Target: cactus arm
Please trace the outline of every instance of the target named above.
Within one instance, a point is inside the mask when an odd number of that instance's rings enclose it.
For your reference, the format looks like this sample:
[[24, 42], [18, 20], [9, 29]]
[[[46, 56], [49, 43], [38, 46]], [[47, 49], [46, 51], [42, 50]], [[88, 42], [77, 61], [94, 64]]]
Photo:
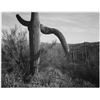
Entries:
[[56, 35], [59, 39], [66, 54], [67, 55], [68, 55], [69, 49], [66, 41], [62, 33], [58, 30], [54, 28], [50, 28], [42, 25], [43, 24], [40, 24], [41, 32], [44, 34], [52, 34]]
[[29, 23], [31, 22], [27, 21], [26, 21], [23, 19], [17, 14], [16, 16], [18, 20], [21, 24], [25, 26], [29, 26]]

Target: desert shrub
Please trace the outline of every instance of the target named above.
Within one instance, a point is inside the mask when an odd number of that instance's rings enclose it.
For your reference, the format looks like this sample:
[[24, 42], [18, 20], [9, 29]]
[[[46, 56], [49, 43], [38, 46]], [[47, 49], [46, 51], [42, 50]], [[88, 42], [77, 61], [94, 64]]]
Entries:
[[28, 67], [26, 66], [29, 66], [29, 52], [28, 50], [29, 48], [26, 35], [27, 31], [25, 30], [23, 30], [23, 31], [16, 26], [15, 27], [10, 29], [10, 31], [4, 30], [2, 32], [2, 72], [3, 74], [6, 70], [6, 73], [10, 73], [12, 72], [18, 74], [24, 74], [24, 73], [27, 69]]
[[48, 66], [61, 67], [61, 64], [67, 61], [66, 60], [66, 59], [64, 51], [62, 47], [58, 42], [57, 44], [54, 40], [51, 44], [43, 44], [46, 46], [43, 47], [42, 45], [42, 47], [44, 51], [44, 52], [40, 57], [41, 61], [40, 59], [40, 69], [46, 68]]
[[[60, 81], [62, 82], [62, 85], [57, 86], [60, 87], [90, 87], [88, 86], [92, 87], [96, 86], [92, 84], [90, 80], [90, 79], [94, 78], [88, 73], [92, 72], [93, 74], [93, 70], [89, 69], [89, 66], [86, 65], [82, 63], [83, 64], [77, 64], [79, 63], [75, 64], [71, 63], [67, 63], [66, 58], [64, 55], [64, 51], [63, 51], [61, 46], [57, 44], [52, 48], [48, 50], [49, 51], [45, 53], [47, 54], [42, 56], [45, 58], [42, 58], [42, 61], [43, 65], [41, 66], [40, 67], [40, 68], [44, 73], [47, 67], [48, 69], [48, 66], [51, 66], [56, 69], [59, 69], [62, 74], [68, 76], [66, 77], [70, 77], [71, 81], [70, 80], [66, 81]], [[64, 80], [68, 79], [67, 78], [63, 76], [64, 78]], [[45, 76], [47, 76], [46, 74]], [[50, 79], [49, 77], [48, 79]], [[56, 83], [55, 81], [54, 83]]]

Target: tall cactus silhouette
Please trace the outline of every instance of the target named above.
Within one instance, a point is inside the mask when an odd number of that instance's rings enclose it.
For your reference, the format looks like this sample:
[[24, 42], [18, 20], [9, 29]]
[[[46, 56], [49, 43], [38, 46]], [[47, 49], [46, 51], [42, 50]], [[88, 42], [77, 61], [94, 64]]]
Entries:
[[41, 51], [39, 50], [40, 48], [40, 38], [39, 31], [40, 31], [44, 34], [53, 34], [57, 36], [61, 43], [65, 52], [67, 59], [68, 61], [69, 57], [69, 49], [66, 41], [62, 33], [58, 30], [54, 28], [52, 28], [46, 27], [41, 24], [40, 25], [38, 13], [34, 12], [32, 12], [31, 15], [31, 20], [29, 21], [27, 21], [23, 19], [17, 14], [16, 16], [19, 22], [23, 25], [27, 27], [28, 27], [29, 33], [29, 40], [30, 54], [30, 64], [29, 71], [26, 73], [25, 78], [29, 75], [32, 74], [30, 75], [34, 75], [36, 67], [37, 67], [39, 62], [38, 61]]
[[34, 75], [36, 67], [37, 67], [39, 62], [38, 61], [39, 57], [37, 57], [38, 55], [39, 49], [40, 45], [39, 47], [40, 43], [40, 38], [39, 33], [40, 29], [40, 25], [38, 13], [34, 12], [34, 14], [32, 11], [31, 16], [31, 20], [30, 21], [26, 21], [22, 19], [19, 15], [16, 15], [17, 18], [19, 22], [23, 25], [28, 27], [29, 33], [29, 40], [30, 54], [30, 67], [28, 72], [27, 73], [27, 74], [31, 74]]

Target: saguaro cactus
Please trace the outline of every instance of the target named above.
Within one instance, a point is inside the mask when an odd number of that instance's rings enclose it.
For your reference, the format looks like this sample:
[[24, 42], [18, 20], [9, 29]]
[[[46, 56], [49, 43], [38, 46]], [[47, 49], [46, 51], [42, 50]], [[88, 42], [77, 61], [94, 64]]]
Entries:
[[16, 15], [17, 18], [19, 22], [23, 25], [28, 27], [29, 33], [29, 40], [30, 54], [30, 66], [29, 70], [27, 74], [29, 73], [30, 74], [34, 75], [36, 67], [37, 67], [39, 62], [38, 61], [39, 57], [37, 57], [38, 55], [40, 40], [39, 34], [40, 26], [38, 13], [34, 12], [34, 14], [32, 11], [31, 16], [31, 20], [30, 21], [26, 21], [22, 19], [19, 15]]
[[[39, 46], [40, 42], [39, 31], [42, 30], [40, 31], [44, 34], [53, 34], [57, 36], [61, 42], [62, 45], [66, 55], [68, 61], [69, 59], [69, 49], [66, 41], [62, 33], [58, 30], [54, 28], [52, 28], [46, 27], [39, 23], [39, 18], [38, 13], [33, 13], [32, 11], [31, 15], [31, 19], [30, 21], [26, 21], [22, 19], [19, 15], [16, 15], [17, 18], [19, 22], [23, 25], [28, 27], [29, 33], [29, 39], [30, 53], [30, 65], [28, 73], [28, 75], [30, 74], [34, 75], [36, 67], [38, 66], [38, 61], [40, 53], [39, 47], [41, 46]], [[26, 78], [27, 76], [27, 72], [25, 76]]]

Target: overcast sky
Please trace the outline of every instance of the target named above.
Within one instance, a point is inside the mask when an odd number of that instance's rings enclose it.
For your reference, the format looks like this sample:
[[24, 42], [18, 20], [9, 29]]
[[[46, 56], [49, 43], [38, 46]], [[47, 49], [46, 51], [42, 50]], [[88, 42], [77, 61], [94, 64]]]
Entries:
[[[39, 13], [40, 22], [45, 25], [51, 27], [59, 29], [59, 31], [61, 31], [65, 37], [67, 42], [70, 43], [76, 43], [85, 42], [83, 41], [88, 42], [92, 42], [99, 41], [99, 13], [59, 13], [61, 12], [57, 13], [56, 12], [54, 13], [41, 13], [43, 12]], [[2, 28], [5, 28], [14, 27], [15, 24], [19, 26], [21, 26], [21, 24], [17, 21], [16, 17], [16, 13], [2, 13]], [[41, 32], [41, 42], [52, 42], [53, 40], [57, 40], [59, 43], [59, 41], [56, 36], [52, 35], [43, 35]], [[30, 20], [30, 13], [17, 13], [19, 14], [26, 20]]]

